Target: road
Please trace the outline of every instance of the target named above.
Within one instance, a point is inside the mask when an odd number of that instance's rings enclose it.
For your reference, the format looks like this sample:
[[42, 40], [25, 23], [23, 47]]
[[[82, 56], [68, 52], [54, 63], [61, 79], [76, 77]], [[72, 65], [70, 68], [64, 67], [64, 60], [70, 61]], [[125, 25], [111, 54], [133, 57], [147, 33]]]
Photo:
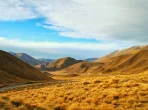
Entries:
[[44, 82], [40, 83], [26, 84], [18, 84], [7, 86], [0, 88], [0, 92], [2, 92], [10, 90], [17, 88], [19, 88], [29, 86], [35, 85], [48, 84], [55, 84], [66, 83], [77, 82], [75, 81], [53, 81], [55, 82], [50, 82], [42, 83]]

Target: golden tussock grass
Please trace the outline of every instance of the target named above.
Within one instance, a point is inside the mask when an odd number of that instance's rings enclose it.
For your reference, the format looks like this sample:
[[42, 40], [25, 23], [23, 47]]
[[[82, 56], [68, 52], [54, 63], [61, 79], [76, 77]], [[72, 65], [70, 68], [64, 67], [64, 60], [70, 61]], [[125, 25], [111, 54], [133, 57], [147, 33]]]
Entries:
[[147, 110], [148, 108], [148, 80], [147, 75], [148, 77], [148, 72], [137, 74], [131, 75], [127, 75], [99, 76], [87, 78], [81, 78], [83, 79], [79, 82], [75, 82], [63, 84], [52, 85], [48, 86], [44, 86], [41, 88], [31, 88], [27, 87], [22, 89], [18, 89], [5, 92], [0, 94], [0, 109], [5, 110]]

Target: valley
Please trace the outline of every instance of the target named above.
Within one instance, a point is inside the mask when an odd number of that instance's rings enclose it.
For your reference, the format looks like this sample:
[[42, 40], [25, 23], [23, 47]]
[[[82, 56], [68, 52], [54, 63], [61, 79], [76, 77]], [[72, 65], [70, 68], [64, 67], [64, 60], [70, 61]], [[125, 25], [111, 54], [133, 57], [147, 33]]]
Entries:
[[[37, 69], [35, 65], [34, 67], [3, 51], [0, 52], [1, 57], [1, 61], [0, 74], [2, 78], [0, 81], [1, 86], [0, 91], [0, 109], [5, 110], [62, 110], [146, 110], [148, 107], [148, 70], [147, 66], [148, 58], [148, 46], [135, 46], [130, 48], [114, 52], [96, 60], [91, 62], [88, 62], [84, 60], [77, 60], [73, 58], [67, 57], [63, 58], [47, 63], [41, 64]], [[44, 68], [38, 68], [42, 65], [44, 65]], [[4, 63], [9, 61], [9, 63]]]

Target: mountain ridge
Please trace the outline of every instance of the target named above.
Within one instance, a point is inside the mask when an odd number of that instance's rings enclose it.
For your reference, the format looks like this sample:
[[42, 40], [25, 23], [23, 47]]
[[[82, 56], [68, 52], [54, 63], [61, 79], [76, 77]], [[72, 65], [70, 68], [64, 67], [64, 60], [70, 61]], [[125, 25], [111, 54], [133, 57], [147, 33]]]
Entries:
[[25, 53], [19, 53], [9, 52], [9, 53], [23, 61], [33, 66], [37, 65], [42, 63], [42, 61], [36, 59], [29, 55]]

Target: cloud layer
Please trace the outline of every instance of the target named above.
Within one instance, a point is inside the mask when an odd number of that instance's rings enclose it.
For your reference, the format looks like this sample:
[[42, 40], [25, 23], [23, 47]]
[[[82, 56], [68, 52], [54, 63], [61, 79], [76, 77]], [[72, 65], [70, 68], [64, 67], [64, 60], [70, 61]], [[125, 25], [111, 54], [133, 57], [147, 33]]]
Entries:
[[[48, 58], [58, 58], [62, 57], [69, 56], [76, 58], [80, 58], [95, 57], [99, 57], [104, 55], [108, 53], [118, 49], [122, 49], [123, 47], [127, 47], [130, 45], [128, 44], [120, 44], [120, 41], [118, 44], [113, 42], [109, 44], [108, 42], [98, 43], [81, 43], [77, 42], [73, 43], [72, 42], [67, 43], [49, 42], [48, 41], [44, 42], [25, 41], [17, 40], [19, 39], [14, 40], [10, 39], [7, 39], [3, 37], [0, 37], [0, 45], [1, 49], [8, 51], [19, 52], [24, 52], [29, 54], [37, 58], [43, 58], [41, 57]], [[130, 47], [132, 45], [131, 43]]]
[[[58, 30], [60, 35], [68, 37], [77, 38], [85, 38], [89, 39], [91, 38], [101, 40], [127, 40], [141, 42], [148, 42], [148, 32], [147, 34], [148, 27], [147, 23], [148, 15], [147, 11], [148, 9], [148, 1], [146, 0], [102, 0], [47, 0], [43, 0], [45, 1], [39, 0], [1, 0], [0, 3], [0, 20], [21, 20], [42, 17], [46, 19], [45, 25], [44, 27], [46, 28]], [[48, 27], [51, 26], [52, 24], [52, 27]]]

